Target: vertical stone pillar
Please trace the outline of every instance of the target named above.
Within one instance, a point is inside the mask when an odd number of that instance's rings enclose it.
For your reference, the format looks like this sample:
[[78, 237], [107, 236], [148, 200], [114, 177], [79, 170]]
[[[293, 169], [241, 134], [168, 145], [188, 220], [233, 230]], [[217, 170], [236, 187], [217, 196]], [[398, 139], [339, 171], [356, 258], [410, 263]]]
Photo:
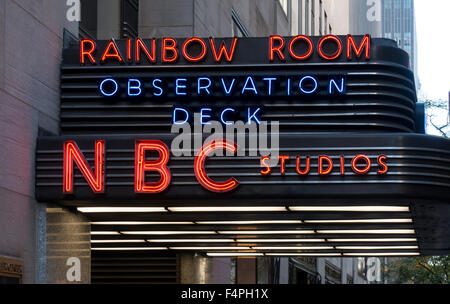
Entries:
[[91, 280], [91, 261], [90, 238], [90, 224], [88, 220], [80, 214], [76, 214], [64, 209], [57, 207], [47, 206], [47, 237], [46, 241], [47, 245], [46, 251], [47, 255], [46, 275], [47, 279], [47, 283], [58, 284], [89, 284]]

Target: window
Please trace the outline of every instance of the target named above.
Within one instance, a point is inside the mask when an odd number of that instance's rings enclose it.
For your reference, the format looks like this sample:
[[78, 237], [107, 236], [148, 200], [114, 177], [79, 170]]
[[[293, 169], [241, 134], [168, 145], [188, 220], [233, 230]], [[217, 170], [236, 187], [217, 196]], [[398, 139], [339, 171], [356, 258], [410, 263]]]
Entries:
[[327, 262], [325, 262], [325, 274], [326, 284], [341, 284], [341, 270], [335, 266]]
[[413, 0], [405, 0], [404, 5], [405, 5], [405, 9], [410, 9], [411, 7], [411, 1]]
[[279, 0], [279, 2], [282, 7], [285, 14], [288, 15], [288, 0]]
[[321, 284], [321, 278], [320, 274], [316, 272], [316, 258], [309, 258], [304, 257], [300, 258], [289, 258], [289, 267], [288, 272], [289, 280], [289, 284], [308, 285], [317, 284]]

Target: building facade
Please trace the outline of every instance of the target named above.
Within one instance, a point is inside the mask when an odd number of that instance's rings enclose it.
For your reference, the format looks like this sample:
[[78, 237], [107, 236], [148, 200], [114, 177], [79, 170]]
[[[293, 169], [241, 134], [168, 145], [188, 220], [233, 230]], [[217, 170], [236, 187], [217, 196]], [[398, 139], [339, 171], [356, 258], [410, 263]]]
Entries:
[[414, 0], [383, 0], [382, 27], [383, 37], [397, 41], [398, 45], [409, 54], [411, 67], [417, 76], [417, 39], [414, 6]]
[[[383, 28], [383, 37], [398, 38], [402, 47], [409, 49], [415, 61], [414, 46], [414, 23], [408, 23], [404, 31], [363, 18], [356, 20], [355, 16], [366, 16], [368, 5], [361, 5], [361, 1], [323, 0], [225, 0], [157, 0], [153, 1], [123, 0], [111, 0], [81, 1], [78, 13], [76, 0], [70, 5], [58, 0], [34, 1], [19, 1], [7, 0], [0, 3], [0, 20], [4, 26], [0, 26], [0, 143], [0, 232], [0, 255], [16, 259], [18, 265], [24, 265], [20, 277], [24, 283], [65, 283], [70, 281], [69, 269], [81, 263], [82, 276], [78, 282], [104, 282], [103, 264], [109, 261], [127, 263], [113, 253], [91, 252], [90, 238], [92, 226], [84, 215], [58, 206], [36, 202], [34, 189], [37, 136], [61, 134], [60, 119], [60, 78], [61, 50], [80, 38], [104, 39], [170, 37], [263, 37], [271, 35], [293, 36], [301, 34], [315, 36], [375, 33], [376, 37]], [[251, 259], [209, 258], [195, 254], [180, 254], [148, 255], [140, 253], [130, 253], [131, 258], [146, 261], [149, 267], [161, 268], [160, 275], [147, 280], [162, 283], [368, 283], [364, 270], [368, 262], [355, 258], [261, 258]], [[401, 8], [408, 9], [413, 10], [411, 1], [402, 1]], [[391, 7], [394, 12], [399, 11], [395, 0]], [[389, 10], [385, 0], [383, 14], [389, 14]]]

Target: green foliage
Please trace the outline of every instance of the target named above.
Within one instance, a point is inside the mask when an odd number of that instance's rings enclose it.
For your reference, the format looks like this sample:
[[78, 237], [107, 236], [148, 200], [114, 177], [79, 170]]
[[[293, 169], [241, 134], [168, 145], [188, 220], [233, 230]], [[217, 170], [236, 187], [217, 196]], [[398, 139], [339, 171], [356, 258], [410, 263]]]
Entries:
[[435, 257], [420, 257], [408, 258], [394, 259], [388, 262], [385, 275], [391, 283], [402, 284], [408, 283], [411, 284], [446, 284], [450, 283], [450, 255], [445, 256]]

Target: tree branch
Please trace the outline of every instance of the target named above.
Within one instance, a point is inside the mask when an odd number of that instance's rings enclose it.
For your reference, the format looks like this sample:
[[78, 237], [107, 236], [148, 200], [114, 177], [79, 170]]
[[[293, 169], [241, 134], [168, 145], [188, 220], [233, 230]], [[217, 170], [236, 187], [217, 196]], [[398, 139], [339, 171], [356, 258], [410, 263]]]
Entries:
[[[419, 261], [418, 260], [417, 265], [420, 266], [426, 270], [430, 273], [435, 277], [436, 277], [436, 273], [432, 270], [433, 269], [421, 261]], [[443, 283], [442, 280], [439, 279], [440, 283]]]

